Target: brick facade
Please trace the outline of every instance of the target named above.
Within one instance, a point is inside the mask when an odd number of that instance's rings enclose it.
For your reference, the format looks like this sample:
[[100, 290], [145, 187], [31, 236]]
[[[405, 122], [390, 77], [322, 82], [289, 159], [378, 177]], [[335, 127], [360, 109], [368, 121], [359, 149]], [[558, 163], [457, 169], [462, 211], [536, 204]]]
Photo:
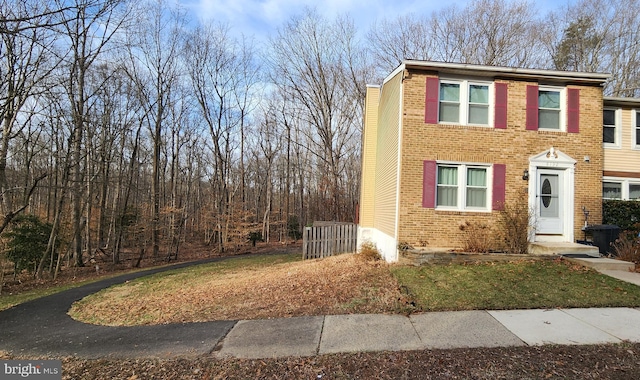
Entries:
[[581, 228], [584, 222], [583, 207], [589, 211], [589, 223], [598, 223], [602, 217], [602, 170], [603, 166], [602, 123], [603, 102], [602, 87], [593, 83], [579, 84], [561, 83], [556, 77], [552, 85], [578, 89], [580, 94], [579, 133], [547, 131], [533, 131], [525, 129], [527, 85], [539, 85], [532, 79], [483, 79], [507, 84], [507, 129], [425, 123], [425, 84], [428, 77], [439, 77], [436, 72], [412, 68], [405, 72], [403, 86], [401, 149], [400, 157], [398, 227], [398, 242], [406, 242], [414, 246], [449, 247], [461, 247], [463, 243], [459, 226], [467, 222], [480, 222], [493, 225], [499, 212], [470, 212], [446, 211], [423, 207], [423, 161], [428, 160], [440, 160], [469, 163], [506, 164], [506, 180], [505, 203], [528, 202], [528, 182], [522, 179], [523, 171], [529, 168], [529, 158], [553, 147], [576, 160], [575, 171], [574, 223], [573, 232], [576, 239], [582, 238]]

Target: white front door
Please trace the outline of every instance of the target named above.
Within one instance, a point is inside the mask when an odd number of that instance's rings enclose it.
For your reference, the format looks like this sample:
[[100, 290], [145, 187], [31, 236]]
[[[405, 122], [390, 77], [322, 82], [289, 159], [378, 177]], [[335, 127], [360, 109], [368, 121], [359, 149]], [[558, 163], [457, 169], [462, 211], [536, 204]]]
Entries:
[[542, 169], [538, 169], [537, 175], [536, 194], [536, 203], [537, 234], [563, 235], [564, 230], [564, 193], [563, 189], [564, 177], [564, 170]]

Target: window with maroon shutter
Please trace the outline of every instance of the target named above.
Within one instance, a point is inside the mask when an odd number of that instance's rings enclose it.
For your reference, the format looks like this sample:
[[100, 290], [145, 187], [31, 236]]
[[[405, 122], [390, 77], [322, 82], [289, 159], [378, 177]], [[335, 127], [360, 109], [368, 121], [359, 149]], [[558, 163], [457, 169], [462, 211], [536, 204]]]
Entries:
[[[422, 207], [427, 208], [434, 208], [442, 210], [461, 211], [479, 211], [502, 210], [505, 196], [505, 165], [501, 164], [489, 165], [491, 164], [439, 163], [435, 161], [425, 160], [423, 164], [423, 178]], [[493, 199], [493, 204], [489, 203], [489, 199]]]
[[497, 129], [507, 129], [507, 83], [495, 83], [495, 114], [494, 127]]
[[526, 87], [526, 130], [538, 130], [538, 86], [530, 85]]
[[579, 133], [579, 114], [580, 108], [579, 93], [579, 89], [571, 88], [567, 90], [567, 132], [572, 133]]
[[504, 206], [506, 189], [506, 165], [502, 164], [493, 164], [493, 190], [492, 205], [492, 209], [499, 211], [504, 210]]
[[432, 124], [438, 124], [439, 93], [439, 79], [435, 78], [429, 77], [426, 81], [425, 110], [425, 123]]

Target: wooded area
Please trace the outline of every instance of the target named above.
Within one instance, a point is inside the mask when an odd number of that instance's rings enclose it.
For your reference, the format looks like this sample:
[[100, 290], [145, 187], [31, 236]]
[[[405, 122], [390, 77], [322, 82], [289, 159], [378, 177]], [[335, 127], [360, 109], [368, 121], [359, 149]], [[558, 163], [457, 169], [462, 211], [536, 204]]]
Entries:
[[299, 238], [304, 227], [316, 220], [354, 222], [359, 195], [360, 147], [365, 84], [378, 83], [404, 59], [422, 59], [479, 64], [613, 73], [604, 94], [616, 96], [640, 96], [640, 4], [638, 0], [577, 1], [573, 6], [540, 16], [534, 4], [522, 1], [478, 0], [463, 8], [451, 6], [429, 15], [411, 14], [393, 19], [376, 20], [368, 31], [357, 30], [349, 14], [327, 19], [311, 8], [287, 21], [265, 42], [252, 36], [236, 37], [231, 26], [215, 23], [198, 24], [185, 10], [161, 0], [0, 0], [0, 110], [2, 133], [0, 140], [0, 229], [9, 259], [16, 263], [16, 236], [44, 246], [23, 265], [41, 276], [45, 272], [55, 273], [64, 262], [82, 266], [98, 251], [117, 263], [124, 249], [157, 258], [174, 258], [182, 241], [203, 242], [220, 253], [252, 240], [283, 241]]

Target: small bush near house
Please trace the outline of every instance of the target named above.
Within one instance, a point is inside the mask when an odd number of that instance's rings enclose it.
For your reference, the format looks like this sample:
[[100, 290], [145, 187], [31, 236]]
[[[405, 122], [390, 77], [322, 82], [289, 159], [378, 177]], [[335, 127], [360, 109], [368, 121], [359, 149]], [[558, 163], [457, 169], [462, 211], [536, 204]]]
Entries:
[[527, 254], [529, 243], [529, 229], [533, 221], [533, 215], [526, 201], [504, 205], [504, 209], [500, 212], [497, 224], [498, 228], [496, 234], [496, 238], [506, 252], [510, 254]]
[[370, 242], [364, 242], [361, 246], [359, 251], [356, 253], [356, 257], [364, 261], [376, 261], [381, 260], [381, 256], [379, 251], [374, 243]]
[[399, 243], [397, 248], [401, 251], [407, 251], [415, 248], [412, 245], [405, 241], [403, 241]]
[[467, 221], [465, 223], [459, 226], [459, 228], [463, 233], [463, 239], [464, 249], [466, 252], [483, 253], [489, 252], [494, 246], [494, 238], [490, 227], [483, 223], [471, 223]]
[[621, 232], [618, 238], [613, 244], [613, 247], [617, 257], [625, 261], [632, 262], [636, 264], [640, 264], [640, 223], [636, 223], [631, 229]]

